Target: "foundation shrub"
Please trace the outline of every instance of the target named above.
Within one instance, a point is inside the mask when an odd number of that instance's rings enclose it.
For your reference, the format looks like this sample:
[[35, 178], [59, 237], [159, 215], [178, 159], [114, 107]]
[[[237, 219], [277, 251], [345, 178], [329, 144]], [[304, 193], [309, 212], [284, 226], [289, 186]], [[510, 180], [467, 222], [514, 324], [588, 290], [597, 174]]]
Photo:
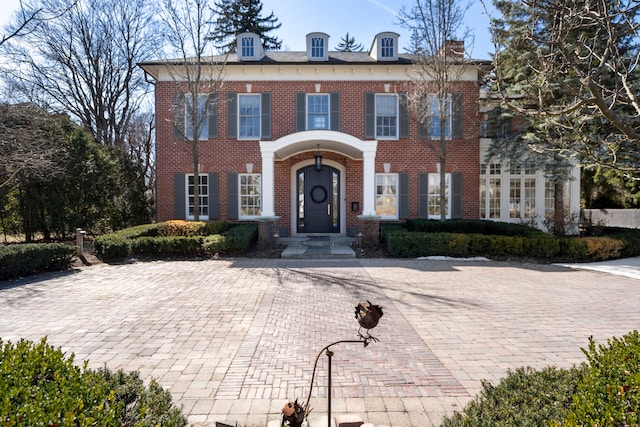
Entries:
[[527, 367], [510, 371], [495, 387], [486, 381], [482, 381], [482, 390], [463, 410], [443, 419], [441, 427], [463, 427], [490, 426], [494, 427], [521, 426], [547, 426], [554, 421], [562, 422], [569, 411], [572, 401], [572, 396], [576, 392], [578, 383], [582, 375], [582, 368], [563, 369], [548, 367], [540, 371]]
[[130, 245], [131, 253], [136, 255], [156, 257], [157, 256], [198, 256], [203, 254], [203, 249], [202, 244], [204, 240], [204, 236], [161, 236], [157, 237], [142, 237], [131, 241]]
[[5, 426], [63, 426], [125, 425], [147, 427], [159, 425], [168, 426], [186, 426], [186, 420], [179, 408], [173, 407], [170, 394], [152, 380], [148, 388], [144, 386], [137, 373], [126, 374], [121, 371], [114, 374], [105, 369], [97, 371], [88, 370], [86, 361], [81, 368], [74, 364], [74, 354], [66, 357], [62, 350], [50, 346], [44, 337], [38, 344], [23, 339], [14, 344], [0, 340], [0, 416]]
[[248, 250], [256, 241], [258, 237], [258, 226], [255, 224], [238, 224], [230, 227], [227, 231], [222, 234], [211, 235], [206, 237], [203, 242], [203, 248], [206, 254], [212, 256], [240, 254]]
[[0, 280], [7, 280], [47, 271], [56, 271], [69, 268], [76, 251], [75, 247], [67, 244], [57, 243], [30, 243], [28, 244], [19, 244], [4, 246], [0, 246]]
[[492, 235], [515, 236], [528, 236], [546, 234], [540, 230], [521, 224], [507, 223], [482, 220], [445, 220], [445, 221], [421, 219], [409, 219], [407, 222], [408, 231], [438, 232]]
[[112, 233], [94, 238], [94, 248], [98, 256], [106, 260], [113, 260], [125, 258], [129, 255], [131, 251], [130, 244], [131, 240], [124, 237], [116, 233]]

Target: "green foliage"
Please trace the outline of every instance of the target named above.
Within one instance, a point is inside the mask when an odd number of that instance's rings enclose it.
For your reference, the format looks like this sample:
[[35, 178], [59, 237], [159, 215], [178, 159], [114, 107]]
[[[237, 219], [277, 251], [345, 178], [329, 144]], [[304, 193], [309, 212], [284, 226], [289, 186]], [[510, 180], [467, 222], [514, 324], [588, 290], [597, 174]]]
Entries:
[[444, 221], [420, 219], [409, 219], [407, 222], [407, 227], [409, 231], [438, 232], [471, 233], [489, 235], [520, 236], [545, 235], [545, 233], [538, 229], [521, 224], [509, 223], [481, 220], [448, 220]]
[[[456, 223], [452, 222], [442, 228], [452, 230], [448, 232], [412, 232], [400, 230], [387, 232], [385, 236], [388, 252], [395, 257], [445, 256], [456, 257], [485, 256], [492, 258], [530, 258], [549, 261], [597, 261], [620, 258], [622, 256], [635, 256], [640, 254], [640, 232], [631, 230], [621, 234], [605, 236], [580, 238], [574, 237], [557, 237], [541, 232], [529, 232], [518, 227], [497, 229], [506, 235], [467, 234], [454, 232]], [[412, 228], [438, 230], [437, 226], [429, 222], [422, 222], [411, 226]], [[460, 222], [463, 230], [467, 230], [467, 222]], [[490, 228], [485, 228], [485, 231], [495, 231]]]
[[216, 21], [216, 29], [215, 33], [210, 35], [211, 39], [215, 42], [217, 47], [226, 52], [236, 52], [236, 35], [246, 32], [252, 32], [258, 35], [265, 50], [279, 50], [283, 42], [276, 37], [268, 34], [282, 26], [272, 11], [267, 17], [262, 16], [263, 5], [261, 0], [216, 0], [214, 3], [214, 9], [218, 17]]
[[156, 257], [167, 256], [191, 256], [237, 254], [244, 252], [257, 240], [258, 228], [256, 224], [236, 224], [231, 226], [225, 221], [192, 221], [174, 220], [161, 223], [137, 226], [98, 237], [94, 241], [94, 246], [99, 257], [109, 260], [115, 260], [124, 258], [130, 255], [135, 255]]
[[213, 255], [226, 255], [242, 253], [247, 250], [257, 240], [258, 234], [258, 228], [256, 224], [240, 224], [232, 227], [226, 232], [221, 235], [213, 235], [206, 237], [203, 243], [203, 247], [208, 254]]
[[549, 425], [554, 421], [559, 422], [564, 419], [572, 402], [571, 398], [577, 389], [577, 385], [583, 373], [579, 368], [565, 369], [550, 367], [537, 371], [527, 367], [508, 372], [507, 376], [494, 386], [487, 382], [482, 383], [483, 389], [461, 412], [457, 412], [450, 417], [445, 417], [441, 425], [445, 427], [484, 427], [539, 426]]
[[6, 280], [47, 271], [54, 271], [66, 269], [70, 267], [72, 259], [76, 252], [76, 248], [70, 245], [58, 243], [50, 243], [48, 244], [20, 244], [4, 246], [0, 247], [0, 280]]
[[608, 341], [608, 345], [597, 345], [591, 337], [588, 349], [582, 349], [587, 358], [585, 374], [578, 385], [578, 390], [574, 397], [565, 425], [570, 426], [596, 425], [601, 426], [635, 426], [640, 424], [640, 335], [636, 329], [619, 339], [614, 337]]
[[154, 381], [146, 389], [137, 373], [126, 374], [121, 371], [114, 374], [105, 369], [96, 371], [88, 370], [86, 361], [82, 368], [74, 365], [74, 354], [66, 357], [62, 350], [50, 346], [44, 337], [38, 344], [21, 339], [17, 344], [0, 342], [0, 417], [6, 426], [93, 426], [124, 425], [146, 427], [161, 425], [166, 426], [186, 426], [186, 420], [179, 409], [172, 406], [170, 394], [164, 390]]

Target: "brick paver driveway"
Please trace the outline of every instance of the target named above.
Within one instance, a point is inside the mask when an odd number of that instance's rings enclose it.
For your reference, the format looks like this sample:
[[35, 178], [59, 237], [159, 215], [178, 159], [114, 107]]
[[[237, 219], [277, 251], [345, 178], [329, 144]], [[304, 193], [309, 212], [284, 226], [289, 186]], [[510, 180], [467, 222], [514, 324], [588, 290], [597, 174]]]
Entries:
[[[350, 412], [377, 426], [437, 426], [443, 415], [459, 409], [480, 389], [482, 378], [496, 383], [510, 369], [527, 365], [535, 367], [554, 365], [565, 367], [585, 360], [580, 348], [586, 346], [589, 335], [602, 342], [640, 326], [640, 280], [597, 272], [542, 265], [488, 262], [369, 259], [342, 261], [296, 261], [240, 258], [233, 260], [146, 262], [118, 265], [97, 265], [63, 273], [47, 274], [0, 284], [0, 338], [15, 341], [21, 338], [37, 340], [46, 335], [50, 343], [76, 355], [77, 360], [89, 360], [89, 366], [140, 371], [144, 378], [156, 378], [170, 393], [195, 425], [214, 425], [216, 421], [232, 420], [243, 426], [265, 426], [269, 420], [278, 420], [281, 406], [296, 397], [306, 401], [313, 363], [320, 349], [333, 341], [358, 338], [354, 307], [363, 298], [384, 306], [384, 318], [372, 333], [381, 340], [366, 347], [359, 344], [341, 344], [333, 347], [333, 414]], [[310, 421], [326, 425], [326, 356], [321, 356], [311, 404], [315, 408]]]

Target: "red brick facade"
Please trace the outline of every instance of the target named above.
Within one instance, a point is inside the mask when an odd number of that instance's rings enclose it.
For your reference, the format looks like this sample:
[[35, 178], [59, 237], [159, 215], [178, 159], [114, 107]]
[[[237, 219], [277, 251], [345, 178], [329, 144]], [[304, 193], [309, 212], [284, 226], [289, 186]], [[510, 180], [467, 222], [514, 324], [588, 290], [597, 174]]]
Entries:
[[[200, 141], [200, 174], [217, 174], [217, 219], [229, 219], [228, 184], [229, 173], [246, 173], [247, 163], [253, 163], [253, 173], [262, 173], [263, 163], [259, 141], [245, 141], [227, 137], [228, 103], [224, 102], [228, 93], [247, 93], [249, 83], [251, 93], [271, 93], [271, 138], [261, 140], [276, 141], [280, 138], [296, 133], [296, 93], [340, 93], [340, 114], [339, 131], [364, 141], [372, 138], [365, 138], [365, 93], [401, 93], [406, 91], [407, 80], [364, 80], [360, 74], [351, 79], [323, 78], [323, 68], [315, 79], [302, 80], [298, 77], [287, 81], [277, 74], [271, 79], [242, 81], [231, 64], [227, 67], [233, 79], [225, 81], [218, 93], [218, 137]], [[156, 86], [157, 133], [156, 138], [157, 185], [157, 220], [162, 221], [176, 218], [175, 174], [191, 174], [193, 169], [189, 142], [174, 137], [173, 112], [174, 92], [187, 88], [184, 83], [158, 79]], [[458, 174], [462, 178], [461, 218], [479, 218], [479, 177], [480, 173], [479, 142], [479, 82], [471, 80], [452, 83], [451, 92], [462, 93], [462, 138], [450, 140], [445, 171]], [[416, 219], [419, 215], [419, 173], [437, 173], [437, 160], [424, 139], [418, 138], [418, 125], [410, 120], [408, 137], [395, 140], [378, 140], [375, 156], [375, 173], [383, 173], [385, 162], [390, 164], [390, 173], [407, 174], [408, 216]], [[352, 158], [339, 150], [325, 151], [320, 143], [320, 149], [324, 163], [339, 166], [343, 172], [345, 194], [341, 194], [343, 221], [339, 232], [344, 235], [349, 228], [357, 226], [363, 203], [363, 160]], [[286, 227], [288, 233], [295, 234], [292, 202], [296, 203], [292, 190], [296, 185], [294, 166], [305, 162], [311, 163], [316, 150], [314, 143], [283, 159], [275, 158], [273, 187], [274, 197], [273, 206], [281, 227]], [[352, 213], [351, 202], [358, 202], [361, 210]], [[374, 63], [371, 67], [386, 67]]]

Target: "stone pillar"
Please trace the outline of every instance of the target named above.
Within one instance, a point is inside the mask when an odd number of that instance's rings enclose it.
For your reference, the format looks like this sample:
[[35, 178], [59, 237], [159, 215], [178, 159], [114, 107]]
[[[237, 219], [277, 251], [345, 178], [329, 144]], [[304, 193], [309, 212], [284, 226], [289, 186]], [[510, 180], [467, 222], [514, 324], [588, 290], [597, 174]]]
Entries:
[[264, 249], [275, 248], [277, 244], [277, 235], [279, 227], [279, 221], [280, 217], [272, 217], [257, 217], [258, 225], [258, 244], [259, 248]]
[[358, 222], [359, 236], [363, 247], [375, 247], [379, 246], [380, 242], [380, 216], [375, 216], [359, 215], [358, 218]]

